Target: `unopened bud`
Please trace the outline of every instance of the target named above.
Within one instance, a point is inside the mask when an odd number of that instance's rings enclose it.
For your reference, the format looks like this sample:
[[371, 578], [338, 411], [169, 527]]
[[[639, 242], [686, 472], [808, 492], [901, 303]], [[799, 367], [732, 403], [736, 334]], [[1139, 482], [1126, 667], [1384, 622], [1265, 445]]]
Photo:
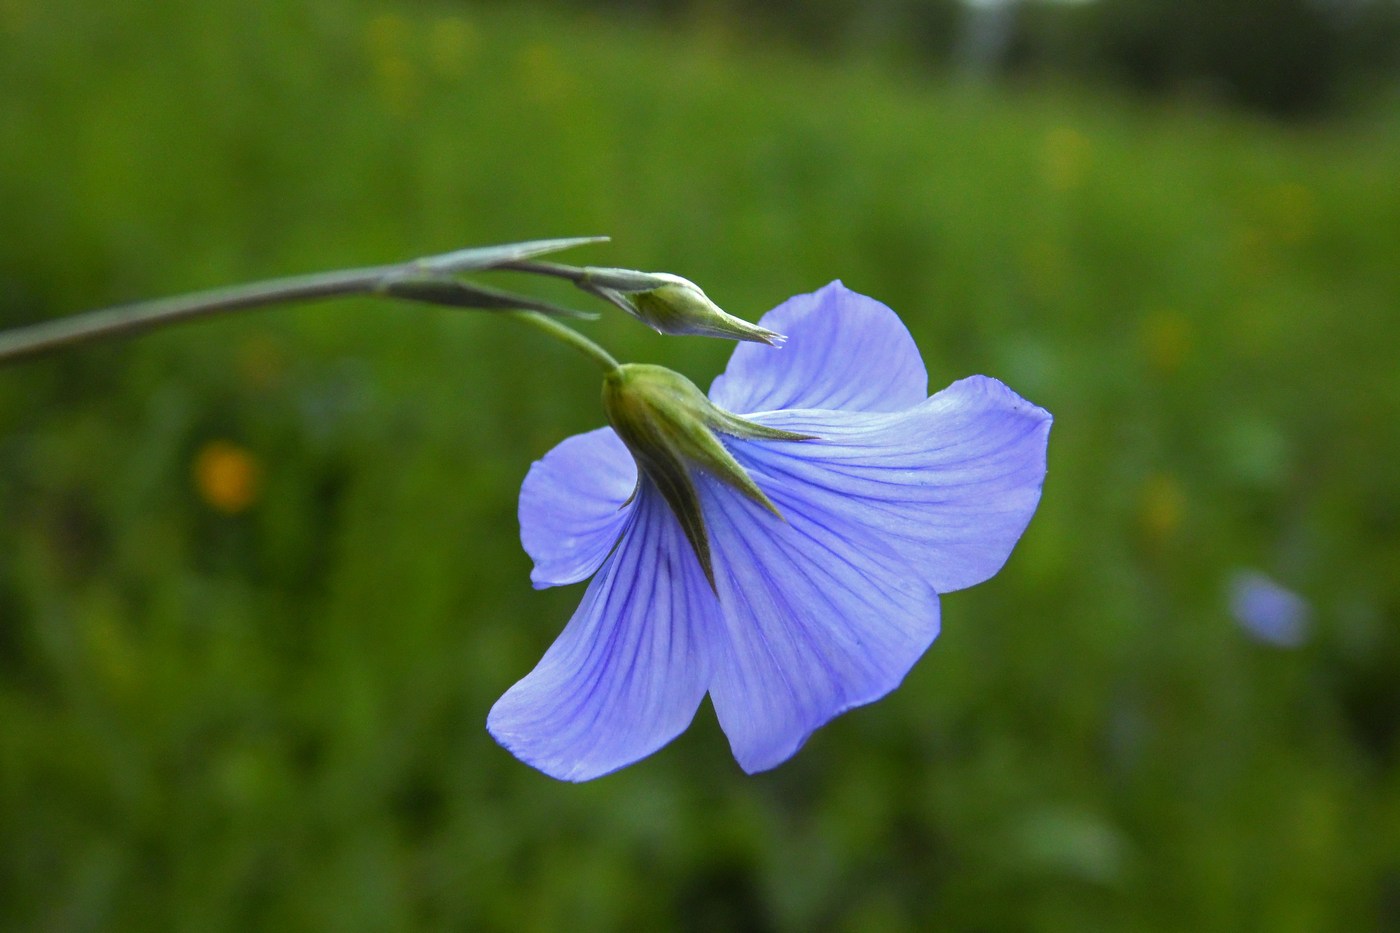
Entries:
[[728, 314], [716, 305], [698, 285], [682, 277], [666, 273], [650, 273], [621, 269], [587, 268], [581, 285], [613, 303], [660, 333], [672, 335], [698, 335], [764, 343], [774, 347], [786, 340], [782, 335]]

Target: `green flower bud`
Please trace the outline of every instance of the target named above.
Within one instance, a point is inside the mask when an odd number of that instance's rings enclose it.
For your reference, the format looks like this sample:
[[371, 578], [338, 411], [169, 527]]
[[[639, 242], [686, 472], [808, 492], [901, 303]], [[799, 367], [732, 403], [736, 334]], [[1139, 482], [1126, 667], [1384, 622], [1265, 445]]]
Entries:
[[714, 405], [689, 379], [663, 367], [645, 364], [625, 364], [606, 375], [602, 395], [606, 418], [633, 455], [640, 472], [657, 487], [680, 523], [710, 583], [715, 585], [707, 532], [692, 471], [698, 469], [728, 485], [781, 518], [774, 505], [730, 453], [717, 435], [751, 439], [796, 441], [811, 439], [811, 436], [770, 428], [741, 418]]
[[650, 273], [621, 269], [586, 268], [581, 286], [610, 301], [660, 333], [674, 335], [699, 335], [765, 343], [771, 346], [780, 345], [785, 339], [782, 335], [730, 315], [717, 306], [698, 285], [682, 277], [666, 273]]

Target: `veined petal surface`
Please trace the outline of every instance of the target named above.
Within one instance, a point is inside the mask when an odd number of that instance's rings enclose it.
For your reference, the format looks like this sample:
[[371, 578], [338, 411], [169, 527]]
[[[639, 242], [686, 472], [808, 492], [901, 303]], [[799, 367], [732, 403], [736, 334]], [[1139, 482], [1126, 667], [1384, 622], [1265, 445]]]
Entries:
[[793, 297], [766, 314], [758, 324], [787, 336], [786, 344], [777, 349], [760, 344], [739, 344], [724, 373], [715, 379], [710, 389], [710, 399], [723, 408], [741, 414], [784, 409], [837, 409], [853, 411], [896, 411], [917, 405], [927, 397], [927, 373], [915, 343], [898, 316], [884, 304], [849, 290], [837, 280], [813, 293]]
[[995, 380], [976, 377], [961, 381], [910, 410], [893, 414], [828, 411], [772, 412], [758, 419], [769, 425], [816, 436], [805, 441], [731, 441], [732, 452], [781, 512], [782, 520], [710, 481], [701, 494], [712, 542], [725, 643], [716, 657], [710, 696], [740, 766], [751, 772], [773, 767], [792, 755], [811, 732], [846, 709], [876, 700], [896, 687], [938, 634], [938, 594], [982, 581], [1001, 567], [1035, 510], [1044, 476], [1049, 416]]
[[874, 701], [896, 688], [939, 631], [939, 597], [867, 526], [840, 522], [806, 499], [800, 486], [776, 484], [765, 487], [784, 518], [780, 518], [706, 477], [702, 500], [714, 547], [715, 569], [723, 634], [716, 647], [710, 693], [717, 716], [740, 766], [750, 774], [775, 767], [796, 752], [814, 730], [847, 709]]
[[1040, 501], [1051, 416], [992, 378], [969, 377], [928, 398], [927, 375], [911, 337], [891, 310], [836, 283], [778, 306], [760, 324], [789, 336], [783, 349], [743, 343], [710, 391], [715, 404], [773, 428], [808, 436], [798, 441], [725, 434], [724, 447], [779, 512], [778, 516], [692, 463], [691, 474], [713, 557], [713, 590], [675, 516], [650, 480], [639, 480], [630, 454], [610, 428], [569, 439], [533, 466], [521, 492], [522, 541], [535, 562], [536, 587], [574, 582], [598, 571], [576, 613], [535, 669], [507, 692], [491, 711], [487, 728], [517, 757], [556, 778], [579, 781], [609, 773], [661, 748], [688, 725], [707, 689], [738, 762], [749, 773], [770, 769], [790, 757], [815, 729], [846, 710], [875, 700], [897, 687], [939, 632], [939, 594], [976, 584], [1000, 570]]
[[591, 583], [576, 613], [533, 671], [506, 692], [490, 711], [487, 728], [496, 740], [523, 761], [560, 780], [585, 781], [621, 768], [659, 749], [687, 727], [702, 700], [710, 678], [715, 599], [688, 541], [657, 490], [645, 482], [639, 491], [623, 539]]
[[522, 486], [518, 507], [522, 545], [535, 563], [530, 577], [536, 589], [582, 581], [595, 572], [617, 542], [631, 507], [622, 508], [636, 486], [637, 472], [632, 456], [611, 428], [602, 428], [566, 439], [532, 465]]
[[816, 435], [816, 440], [796, 442], [733, 442], [735, 456], [771, 498], [778, 488], [798, 497], [805, 508], [824, 516], [835, 534], [858, 527], [900, 555], [907, 567], [940, 594], [965, 588], [991, 577], [1002, 567], [1036, 510], [1046, 470], [1046, 448], [1052, 417], [996, 380], [976, 375], [959, 381], [910, 410], [894, 414], [872, 415], [841, 412], [773, 412], [756, 419], [769, 426]]

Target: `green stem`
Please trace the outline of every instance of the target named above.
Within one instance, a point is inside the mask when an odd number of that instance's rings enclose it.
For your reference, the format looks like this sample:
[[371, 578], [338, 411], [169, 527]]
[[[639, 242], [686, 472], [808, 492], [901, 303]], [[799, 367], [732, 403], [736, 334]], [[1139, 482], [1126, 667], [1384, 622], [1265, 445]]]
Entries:
[[385, 278], [401, 269], [399, 264], [285, 278], [116, 307], [52, 320], [0, 333], [0, 363], [11, 362], [91, 341], [137, 334], [166, 324], [281, 303], [372, 293]]
[[570, 345], [599, 364], [606, 374], [620, 369], [620, 363], [598, 344], [573, 329], [537, 312], [530, 311], [507, 312], [512, 316]]
[[[488, 310], [525, 309], [561, 316], [580, 316], [580, 312], [523, 296], [464, 282], [452, 276], [505, 266], [543, 254], [604, 241], [607, 237], [572, 237], [464, 249], [401, 263], [278, 279], [94, 311], [0, 332], [0, 364], [92, 341], [135, 334], [171, 323], [276, 304], [353, 295], [374, 295], [452, 307]], [[557, 328], [573, 336], [556, 335], [576, 346], [586, 343], [585, 352], [597, 359], [606, 358], [611, 368], [617, 366], [602, 350], [567, 328]], [[553, 275], [566, 267], [543, 263], [532, 269], [526, 262], [521, 270]]]

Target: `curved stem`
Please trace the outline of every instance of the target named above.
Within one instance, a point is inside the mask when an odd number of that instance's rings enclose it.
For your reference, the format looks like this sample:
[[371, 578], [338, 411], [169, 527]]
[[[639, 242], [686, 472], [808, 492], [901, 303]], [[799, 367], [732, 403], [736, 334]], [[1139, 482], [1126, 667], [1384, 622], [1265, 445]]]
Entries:
[[42, 322], [0, 333], [0, 363], [10, 362], [94, 340], [132, 335], [170, 323], [285, 302], [304, 301], [372, 292], [385, 277], [402, 267], [392, 265], [285, 278], [116, 307]]
[[[603, 241], [607, 237], [574, 237], [471, 248], [394, 264], [277, 279], [139, 303], [75, 315], [0, 332], [0, 364], [96, 340], [132, 335], [171, 323], [269, 305], [352, 295], [378, 295], [452, 307], [489, 310], [526, 309], [564, 316], [580, 316], [579, 312], [524, 296], [463, 282], [452, 275], [501, 267], [547, 253]], [[553, 264], [543, 264], [537, 269], [524, 269], [544, 274], [558, 274]], [[588, 353], [596, 358], [600, 349], [590, 343]], [[574, 344], [583, 338], [562, 327], [578, 339], [562, 338]]]
[[531, 311], [508, 312], [511, 316], [540, 330], [570, 345], [599, 364], [606, 374], [620, 368], [619, 362], [601, 346], [573, 329], [537, 312]]

